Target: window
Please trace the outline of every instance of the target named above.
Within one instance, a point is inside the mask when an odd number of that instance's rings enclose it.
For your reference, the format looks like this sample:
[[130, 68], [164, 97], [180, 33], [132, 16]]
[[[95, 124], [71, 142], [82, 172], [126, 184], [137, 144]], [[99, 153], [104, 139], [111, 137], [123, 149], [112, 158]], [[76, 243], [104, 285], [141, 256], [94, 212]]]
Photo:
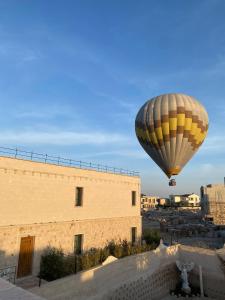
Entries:
[[136, 204], [136, 191], [132, 191], [132, 206], [135, 206]]
[[131, 230], [131, 241], [132, 245], [134, 245], [136, 241], [136, 239], [137, 227], [132, 227]]
[[74, 238], [74, 253], [77, 255], [81, 254], [83, 249], [83, 234], [77, 234], [79, 235], [75, 235]]
[[83, 204], [83, 187], [76, 187], [76, 193], [75, 206], [82, 206]]

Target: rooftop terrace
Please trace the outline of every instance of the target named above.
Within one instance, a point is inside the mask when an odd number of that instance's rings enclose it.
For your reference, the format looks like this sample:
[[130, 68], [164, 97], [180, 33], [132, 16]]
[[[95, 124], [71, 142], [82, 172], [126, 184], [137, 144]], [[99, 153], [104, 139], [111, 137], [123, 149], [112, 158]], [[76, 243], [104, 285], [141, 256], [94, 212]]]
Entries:
[[22, 150], [15, 148], [0, 147], [0, 156], [1, 156], [20, 159], [45, 163], [62, 166], [84, 169], [88, 170], [92, 170], [100, 172], [104, 172], [123, 175], [130, 176], [138, 177], [140, 172], [128, 170], [121, 168], [92, 163], [90, 162], [85, 162], [71, 159], [65, 158], [58, 156], [51, 156], [47, 154], [32, 152]]

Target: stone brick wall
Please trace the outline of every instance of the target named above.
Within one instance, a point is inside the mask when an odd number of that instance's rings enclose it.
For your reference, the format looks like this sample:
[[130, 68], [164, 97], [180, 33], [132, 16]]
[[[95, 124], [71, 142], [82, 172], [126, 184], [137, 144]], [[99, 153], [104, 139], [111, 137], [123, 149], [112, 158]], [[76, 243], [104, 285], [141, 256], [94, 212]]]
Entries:
[[225, 278], [224, 273], [222, 267], [223, 267], [219, 258], [216, 251], [197, 247], [192, 247], [188, 246], [180, 245], [179, 250], [179, 260], [186, 262], [194, 262], [195, 265], [193, 270], [189, 274], [190, 283], [195, 286], [199, 288], [199, 265], [203, 266], [202, 267], [203, 285], [204, 291], [208, 296], [216, 299], [221, 300], [225, 299], [225, 288], [224, 284]]
[[[131, 227], [137, 227], [137, 237], [141, 238], [140, 195], [140, 178], [116, 174], [55, 165], [25, 160], [4, 157], [0, 157], [0, 199], [1, 203], [0, 216], [0, 267], [18, 264], [21, 237], [31, 236], [35, 237], [33, 264], [33, 274], [38, 274], [40, 257], [44, 249], [48, 246], [62, 247], [63, 251], [70, 253], [74, 251], [74, 234], [84, 234], [83, 249], [104, 246], [107, 241], [114, 239], [124, 239], [131, 240]], [[83, 206], [75, 206], [76, 187], [83, 187]], [[132, 205], [132, 191], [136, 191], [136, 205]]]
[[136, 300], [160, 300], [167, 296], [170, 290], [174, 290], [179, 280], [179, 276], [177, 268], [175, 264], [170, 263], [169, 265], [161, 267], [157, 271], [150, 275], [144, 278], [140, 276], [140, 278], [135, 281], [128, 283], [123, 284], [112, 292], [102, 298], [102, 300], [131, 300], [129, 299]]
[[18, 265], [18, 258], [21, 238], [29, 235], [35, 237], [35, 241], [33, 263], [33, 274], [37, 274], [39, 270], [40, 258], [43, 251], [47, 246], [61, 247], [65, 253], [73, 253], [74, 249], [74, 235], [79, 234], [84, 234], [84, 241], [83, 246], [84, 250], [93, 247], [104, 247], [107, 241], [113, 240], [124, 239], [131, 240], [131, 227], [137, 227], [137, 238], [141, 237], [141, 217], [128, 217], [120, 218], [110, 218], [94, 220], [85, 220], [77, 221], [40, 224], [5, 226], [0, 227], [0, 268], [12, 265]]
[[82, 299], [95, 300], [150, 300], [160, 300], [169, 293], [170, 289], [174, 289], [178, 280], [179, 273], [175, 265], [176, 258], [178, 259], [178, 245], [159, 250], [159, 249], [123, 258], [106, 265], [95, 268], [45, 284], [39, 288], [33, 288], [32, 292], [47, 299], [61, 300], [68, 299], [78, 300]]
[[213, 223], [217, 225], [225, 225], [225, 186], [221, 184], [216, 184], [218, 185], [209, 185], [205, 187], [201, 187], [202, 197], [202, 204], [203, 212], [208, 215], [208, 216], [213, 218]]
[[107, 265], [95, 268], [45, 284], [39, 288], [33, 288], [32, 292], [48, 299], [55, 300], [73, 299], [74, 300], [86, 299], [91, 300], [160, 300], [169, 295], [169, 291], [174, 288], [180, 279], [180, 272], [175, 265], [177, 259], [183, 262], [195, 262], [195, 267], [189, 274], [189, 278], [191, 283], [199, 287], [199, 280], [198, 265], [202, 264], [203, 276], [204, 290], [209, 297], [213, 299], [224, 300], [225, 296], [224, 274], [221, 268], [221, 264], [216, 251], [195, 247], [179, 245], [175, 245], [161, 250], [158, 249], [144, 253], [124, 258], [113, 262]]
[[[10, 158], [0, 157], [0, 198], [1, 202], [0, 219], [0, 226], [11, 225], [41, 223], [104, 218], [140, 216], [140, 178], [123, 175], [106, 173], [70, 167], [66, 167], [36, 162]], [[75, 207], [75, 191], [76, 187], [83, 187], [83, 207]], [[136, 191], [136, 205], [132, 207], [132, 191]]]

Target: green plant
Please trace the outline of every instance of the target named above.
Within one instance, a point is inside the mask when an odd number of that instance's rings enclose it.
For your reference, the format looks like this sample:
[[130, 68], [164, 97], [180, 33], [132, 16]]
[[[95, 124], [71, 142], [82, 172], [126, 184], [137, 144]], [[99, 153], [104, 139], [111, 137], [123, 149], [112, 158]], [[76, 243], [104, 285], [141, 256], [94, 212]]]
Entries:
[[82, 255], [81, 256], [81, 266], [82, 270], [85, 270], [93, 267], [99, 264], [100, 264], [101, 255], [101, 251], [100, 249], [92, 248], [90, 250], [86, 252]]
[[61, 249], [54, 248], [47, 248], [44, 252], [41, 258], [40, 271], [39, 276], [47, 281], [51, 281], [62, 277], [68, 275], [84, 270], [94, 267], [100, 264], [110, 255], [120, 258], [131, 255], [140, 253], [151, 250], [156, 248], [159, 243], [159, 235], [157, 231], [147, 231], [144, 236], [146, 244], [137, 243], [133, 245], [126, 240], [120, 241], [116, 243], [115, 241], [109, 241], [104, 248], [92, 248], [85, 252], [80, 255], [65, 255]]
[[40, 270], [39, 274], [40, 278], [42, 278], [48, 281], [51, 281], [59, 278], [65, 276], [64, 261], [64, 255], [62, 250], [54, 247], [52, 248], [48, 247], [44, 252], [41, 258], [40, 266]]
[[146, 244], [150, 245], [154, 244], [158, 245], [160, 241], [160, 236], [158, 231], [156, 230], [149, 229], [145, 229], [143, 232], [143, 239], [145, 240]]

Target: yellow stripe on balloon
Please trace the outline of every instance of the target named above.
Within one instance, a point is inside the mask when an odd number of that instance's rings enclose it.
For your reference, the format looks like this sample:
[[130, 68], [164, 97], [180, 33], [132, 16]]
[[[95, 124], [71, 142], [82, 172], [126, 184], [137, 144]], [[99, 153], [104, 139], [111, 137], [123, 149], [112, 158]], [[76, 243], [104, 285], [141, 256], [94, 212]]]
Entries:
[[151, 132], [153, 133], [150, 133], [151, 142], [154, 144], [158, 144], [157, 138], [155, 132]]
[[185, 114], [183, 113], [179, 113], [181, 114], [177, 114], [177, 126], [184, 126], [185, 122]]
[[197, 123], [192, 123], [191, 128], [191, 130], [190, 134], [194, 136], [195, 136], [195, 132], [197, 128]]
[[159, 127], [155, 129], [155, 132], [158, 140], [162, 140], [163, 138], [163, 134], [162, 129], [163, 128]]
[[177, 128], [177, 118], [169, 118], [169, 126], [170, 130], [176, 130]]
[[185, 118], [184, 130], [191, 130], [192, 120], [192, 118]]
[[169, 135], [169, 122], [164, 122], [166, 123], [162, 123], [162, 130], [163, 136]]
[[201, 133], [201, 129], [198, 127], [197, 126], [195, 133], [194, 138], [197, 144], [199, 144], [201, 141], [202, 137]]

